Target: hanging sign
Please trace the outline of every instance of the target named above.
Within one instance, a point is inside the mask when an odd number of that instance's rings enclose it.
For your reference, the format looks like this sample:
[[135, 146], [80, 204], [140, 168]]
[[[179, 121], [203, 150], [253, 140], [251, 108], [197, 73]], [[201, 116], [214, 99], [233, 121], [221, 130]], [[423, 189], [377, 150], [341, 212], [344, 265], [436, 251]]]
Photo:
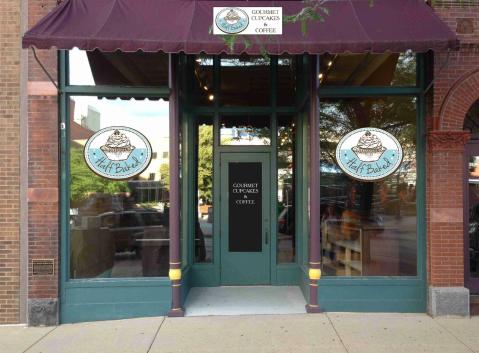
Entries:
[[116, 126], [101, 129], [88, 139], [84, 149], [84, 157], [87, 164], [92, 171], [97, 174], [108, 179], [121, 180], [129, 179], [142, 173], [148, 166], [152, 157], [152, 151], [151, 146], [146, 137], [136, 130], [128, 127]]
[[336, 149], [336, 160], [339, 166], [346, 174], [355, 179], [368, 182], [376, 181], [385, 178], [395, 172], [399, 167], [402, 161], [403, 155], [403, 150], [398, 140], [391, 134], [383, 130], [376, 128], [369, 127], [355, 130], [344, 136], [339, 142]]
[[213, 7], [213, 34], [227, 35], [227, 34], [262, 35], [278, 35], [282, 34], [282, 7]]

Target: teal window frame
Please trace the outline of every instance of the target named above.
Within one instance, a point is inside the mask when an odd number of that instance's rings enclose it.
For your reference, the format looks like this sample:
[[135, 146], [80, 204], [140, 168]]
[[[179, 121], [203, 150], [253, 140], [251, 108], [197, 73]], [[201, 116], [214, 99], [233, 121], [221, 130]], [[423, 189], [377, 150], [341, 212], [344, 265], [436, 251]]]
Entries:
[[[69, 71], [68, 50], [58, 50], [58, 97], [60, 153], [60, 272], [59, 276], [60, 294], [60, 322], [67, 322], [88, 321], [100, 319], [114, 319], [141, 316], [164, 315], [170, 309], [171, 293], [171, 280], [167, 277], [106, 278], [71, 279], [69, 275], [70, 257], [70, 242], [69, 213], [70, 195], [69, 191], [70, 167], [69, 153], [70, 147], [70, 141], [69, 100], [71, 96], [114, 96], [119, 97], [168, 99], [170, 94], [170, 88], [165, 86], [155, 87], [99, 85], [95, 86], [81, 85], [69, 85]], [[101, 303], [101, 298], [114, 296], [120, 287], [125, 294], [124, 302], [117, 302]], [[129, 309], [128, 307], [135, 296], [142, 288], [151, 295], [135, 303], [136, 309]], [[151, 301], [156, 302], [156, 311], [151, 312]]]
[[[415, 297], [410, 293], [414, 292], [416, 296], [416, 301], [412, 306], [398, 301], [396, 311], [411, 311], [411, 307], [418, 312], [425, 312], [427, 299], [426, 280], [426, 174], [426, 90], [426, 53], [416, 53], [416, 86], [410, 86], [320, 86], [317, 91], [319, 102], [323, 98], [368, 97], [401, 96], [416, 97], [417, 101], [416, 119], [417, 125], [417, 144], [416, 148], [417, 158], [417, 192], [416, 196], [417, 222], [417, 269], [416, 276], [366, 276], [362, 277], [330, 276], [324, 276], [319, 280], [320, 292], [320, 305], [330, 311], [382, 311], [384, 304], [379, 302], [361, 306], [351, 300], [346, 293], [332, 292], [339, 286], [349, 286], [363, 292], [367, 292], [366, 286], [378, 289], [381, 293], [391, 291], [384, 287], [399, 289], [401, 287], [405, 288], [405, 294]], [[303, 276], [307, 276], [307, 267], [303, 266]], [[306, 257], [303, 263], [308, 263]], [[307, 208], [302, 210], [307, 213]], [[308, 292], [303, 289], [304, 293]]]
[[[220, 168], [219, 153], [232, 151], [239, 152], [269, 152], [271, 157], [272, 184], [271, 195], [277, 195], [277, 165], [276, 161], [277, 145], [277, 126], [276, 115], [281, 114], [290, 114], [294, 116], [296, 124], [302, 120], [298, 118], [300, 104], [304, 99], [297, 99], [295, 106], [277, 106], [277, 78], [278, 56], [271, 56], [270, 69], [270, 106], [257, 106], [253, 107], [241, 106], [221, 106], [218, 98], [209, 106], [199, 106], [187, 101], [179, 103], [183, 106], [182, 121], [183, 129], [191, 136], [183, 140], [183, 146], [191, 146], [185, 148], [185, 155], [194, 157], [195, 116], [201, 115], [213, 117], [213, 142], [214, 146], [213, 151], [214, 158], [213, 171], [213, 204], [219, 204], [219, 172]], [[267, 146], [235, 146], [221, 145], [219, 139], [219, 115], [238, 115], [246, 113], [252, 115], [270, 115], [271, 143]], [[218, 213], [214, 211], [213, 232], [214, 230], [213, 261], [208, 263], [194, 262], [194, 221], [196, 205], [193, 194], [188, 201], [186, 195], [184, 201], [189, 202], [189, 207], [185, 212], [188, 216], [183, 218], [183, 229], [187, 230], [187, 234], [183, 234], [183, 238], [189, 239], [188, 256], [189, 265], [188, 269], [190, 277], [187, 279], [192, 286], [215, 286], [220, 284], [219, 227], [219, 220]], [[300, 246], [296, 246], [295, 261], [290, 263], [277, 263], [277, 251], [271, 251], [271, 285], [297, 285], [300, 272], [300, 262], [303, 257], [303, 250]], [[213, 86], [209, 90], [215, 97], [219, 97], [220, 78], [221, 72], [220, 68], [221, 60], [219, 56], [211, 55], [213, 59]], [[185, 165], [186, 169], [182, 170], [183, 175], [188, 175], [189, 182], [185, 180], [182, 189], [193, 188], [196, 175], [194, 158], [185, 157]], [[273, 220], [277, 219], [276, 208], [277, 199], [271, 196], [271, 243], [276, 245], [277, 225]], [[183, 59], [187, 64], [184, 76], [192, 75], [193, 56], [184, 56]], [[298, 222], [296, 230], [296, 237], [298, 244], [302, 243], [301, 237], [303, 224]], [[302, 145], [302, 134], [298, 126], [298, 137], [296, 143], [296, 152]], [[307, 84], [301, 78], [298, 83], [299, 94], [305, 94], [306, 87], [299, 89], [299, 86]], [[296, 204], [303, 201], [303, 196], [296, 192]], [[302, 176], [302, 169], [297, 165], [295, 172]], [[297, 153], [295, 157], [299, 158], [301, 154]], [[295, 56], [299, 59], [303, 56]]]
[[[195, 174], [193, 156], [195, 130], [192, 122], [196, 114], [211, 115], [214, 121], [214, 153], [219, 153], [218, 147], [226, 149], [231, 147], [219, 145], [217, 126], [220, 114], [240, 114], [246, 112], [253, 114], [272, 114], [272, 144], [267, 147], [273, 158], [276, 150], [276, 115], [280, 113], [296, 115], [298, 130], [296, 148], [298, 182], [296, 196], [297, 211], [297, 230], [296, 262], [291, 264], [276, 264], [276, 251], [272, 256], [272, 284], [299, 284], [307, 297], [308, 244], [309, 232], [308, 222], [307, 143], [307, 126], [305, 122], [308, 117], [306, 91], [308, 73], [307, 69], [298, 79], [299, 98], [294, 107], [277, 107], [275, 88], [271, 90], [272, 97], [270, 107], [220, 107], [217, 99], [214, 105], [206, 107], [192, 106], [185, 102], [180, 102], [181, 134], [182, 149], [181, 154], [181, 196], [182, 208], [181, 227], [184, 288], [185, 294], [194, 284], [193, 277], [204, 278], [202, 273], [213, 270], [219, 274], [218, 250], [219, 246], [215, 243], [213, 263], [194, 263], [194, 198], [193, 191]], [[395, 276], [343, 277], [323, 277], [320, 281], [320, 294], [325, 296], [319, 302], [328, 310], [345, 310], [366, 311], [381, 310], [381, 304], [359, 307], [355, 304], [339, 305], [340, 300], [348, 301], [347, 294], [336, 300], [333, 295], [339, 287], [349, 286], [362, 290], [366, 287], [377, 288], [384, 292], [386, 287], [396, 289], [402, 287], [415, 293], [410, 296], [421, 296], [413, 306], [415, 311], [424, 312], [426, 303], [426, 199], [425, 194], [426, 178], [425, 171], [426, 141], [425, 137], [426, 95], [426, 54], [417, 54], [416, 86], [318, 87], [317, 98], [395, 96], [415, 96], [417, 100], [417, 276], [404, 277]], [[69, 279], [69, 260], [69, 136], [68, 101], [70, 96], [95, 96], [99, 95], [158, 98], [169, 99], [170, 87], [143, 87], [70, 85], [68, 81], [69, 65], [67, 51], [59, 50], [58, 55], [59, 98], [60, 178], [60, 285], [61, 322], [72, 322], [85, 315], [80, 313], [82, 306], [65, 310], [64, 306], [72, 303], [72, 298], [93, 289], [107, 288], [112, 293], [119, 288], [165, 288], [166, 311], [169, 307], [171, 281], [167, 277], [110, 279]], [[214, 56], [214, 95], [218, 98], [219, 76], [219, 56]], [[411, 306], [399, 303], [396, 311], [410, 311]], [[189, 58], [185, 55], [179, 55], [180, 65], [186, 65]], [[307, 65], [315, 56], [302, 55], [302, 61]], [[280, 279], [273, 268], [284, 270], [287, 274]], [[184, 76], [179, 78], [184, 88], [188, 70], [184, 70]], [[271, 170], [276, 172], [276, 157], [271, 159]], [[219, 170], [219, 159], [214, 157], [214, 170]], [[276, 78], [273, 74], [270, 87], [276, 88]], [[278, 181], [274, 181], [272, 194], [276, 195]], [[219, 229], [218, 217], [214, 217], [214, 228]], [[218, 193], [214, 192], [214, 203], [219, 204]], [[119, 318], [112, 313], [100, 317]], [[277, 69], [273, 58], [271, 73]], [[214, 183], [218, 184], [218, 174], [214, 173]], [[276, 234], [276, 225], [273, 221], [272, 234]], [[93, 314], [88, 320], [96, 319]], [[276, 217], [272, 210], [272, 220]], [[215, 233], [215, 242], [219, 239]]]

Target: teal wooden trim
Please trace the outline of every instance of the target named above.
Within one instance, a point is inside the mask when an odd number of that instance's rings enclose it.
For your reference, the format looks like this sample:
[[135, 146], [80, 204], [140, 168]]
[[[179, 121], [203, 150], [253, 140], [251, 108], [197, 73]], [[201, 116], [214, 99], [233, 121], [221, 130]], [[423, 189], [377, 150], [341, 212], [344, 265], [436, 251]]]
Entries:
[[292, 263], [292, 264], [283, 265], [279, 265], [276, 267], [276, 271], [272, 271], [276, 274], [276, 280], [275, 285], [298, 285], [298, 277], [300, 270], [297, 264]]
[[69, 94], [80, 96], [93, 96], [97, 95], [102, 96], [117, 96], [124, 97], [122, 96], [133, 97], [152, 97], [168, 99], [170, 94], [170, 89], [167, 87], [133, 87], [101, 85], [97, 86], [81, 86], [65, 86], [64, 91]]
[[62, 79], [63, 81], [59, 86], [64, 88], [65, 87], [70, 85], [70, 62], [69, 51], [67, 50], [59, 50], [60, 55], [63, 56], [60, 61], [60, 57], [59, 56], [58, 64], [58, 68], [59, 68], [58, 72], [59, 80]]
[[[271, 153], [227, 153], [220, 154], [221, 166], [221, 179], [220, 191], [223, 204], [220, 204], [220, 222], [222, 231], [221, 242], [221, 253], [222, 257], [221, 266], [221, 285], [267, 285], [272, 284], [273, 267], [271, 265], [272, 248], [274, 248], [274, 244], [271, 240], [267, 242], [267, 234], [271, 235], [271, 198], [272, 198], [270, 181], [272, 177], [270, 168], [271, 162]], [[228, 210], [229, 188], [229, 167], [230, 163], [239, 163], [247, 162], [261, 163], [261, 170], [262, 192], [261, 198], [262, 202], [261, 208], [262, 212], [261, 220], [261, 250], [255, 251], [231, 251], [229, 248], [229, 214]], [[237, 270], [242, 268], [242, 272]]]
[[190, 208], [191, 204], [191, 194], [193, 189], [190, 184], [192, 179], [191, 174], [191, 141], [190, 124], [188, 124], [186, 113], [180, 114], [181, 118], [181, 157], [181, 240], [182, 238], [181, 250], [182, 268], [186, 267], [190, 263], [188, 245], [190, 242], [188, 241], [191, 231], [191, 212]]
[[414, 87], [376, 86], [359, 86], [355, 87], [349, 86], [325, 87], [321, 86], [318, 90], [319, 97], [326, 97], [330, 98], [337, 97], [358, 97], [381, 96], [400, 96], [417, 95], [421, 93], [421, 89], [418, 87]]
[[417, 106], [417, 120], [416, 155], [417, 181], [416, 190], [417, 234], [417, 276], [422, 280], [422, 284], [425, 292], [427, 272], [426, 265], [427, 260], [426, 239], [427, 235], [426, 222], [426, 143], [426, 98], [424, 92], [426, 81], [425, 56], [422, 54], [418, 56], [418, 83], [421, 93], [418, 97]]
[[265, 146], [263, 145], [251, 146], [221, 145], [217, 147], [217, 151], [220, 152], [263, 152], [268, 153], [272, 150], [272, 146], [271, 145]]
[[272, 285], [277, 284], [277, 271], [274, 270], [277, 264], [277, 250], [278, 246], [277, 225], [277, 208], [278, 182], [277, 159], [278, 153], [277, 144], [277, 115], [278, 89], [277, 84], [278, 62], [278, 56], [272, 56], [270, 62], [270, 102], [272, 109], [270, 116], [270, 120], [271, 142], [269, 154], [271, 184], [269, 189], [270, 193], [269, 199], [270, 203], [269, 210], [270, 210], [269, 223], [270, 244], [269, 248], [270, 254], [270, 282]]
[[171, 299], [171, 289], [169, 285], [152, 285], [137, 283], [136, 285], [116, 286], [112, 287], [68, 288], [66, 292], [66, 302], [62, 309], [62, 323], [131, 318], [136, 317], [161, 316], [167, 314], [170, 307]]
[[303, 156], [302, 170], [302, 201], [303, 201], [301, 209], [302, 209], [302, 237], [303, 253], [302, 264], [307, 266], [309, 262], [309, 239], [310, 235], [309, 222], [309, 184], [310, 180], [309, 175], [309, 159], [310, 155], [309, 150], [309, 128], [307, 116], [307, 110], [301, 113], [302, 119], [302, 149], [301, 151]]
[[[219, 286], [220, 284], [220, 275], [221, 253], [220, 249], [221, 245], [220, 238], [221, 238], [220, 225], [220, 208], [219, 206], [221, 201], [220, 188], [220, 152], [218, 151], [219, 141], [219, 116], [218, 112], [219, 104], [219, 100], [220, 99], [215, 99], [213, 118], [213, 161], [214, 159], [213, 168], [213, 203], [213, 262], [214, 268], [212, 272], [213, 274], [211, 281], [214, 285]], [[219, 98], [220, 80], [220, 57], [215, 56], [213, 60], [214, 69], [213, 76], [213, 84], [214, 94], [216, 98]]]
[[203, 263], [195, 263], [191, 268], [191, 272], [190, 279], [191, 287], [210, 287], [219, 286], [219, 281], [218, 266], [210, 263], [209, 264]]
[[[68, 279], [69, 269], [68, 258], [68, 239], [67, 235], [69, 230], [69, 195], [68, 184], [69, 149], [68, 136], [69, 126], [67, 97], [63, 90], [66, 83], [66, 64], [65, 51], [58, 51], [58, 80], [59, 84], [58, 111], [58, 119], [60, 123], [59, 137], [60, 171], [59, 175], [60, 197], [59, 213], [60, 215], [59, 229], [60, 257], [59, 265], [60, 269], [59, 278], [60, 300], [60, 309], [65, 303], [65, 284]], [[62, 311], [64, 310], [60, 310], [60, 318]]]
[[112, 287], [130, 287], [141, 286], [145, 287], [166, 286], [171, 286], [171, 281], [166, 277], [140, 277], [136, 278], [106, 278], [100, 279], [96, 278], [90, 279], [79, 279], [69, 280], [65, 285], [66, 288], [79, 288]]
[[294, 149], [294, 153], [295, 163], [293, 173], [295, 173], [295, 188], [294, 192], [295, 198], [295, 247], [296, 251], [295, 256], [295, 263], [300, 265], [303, 260], [303, 240], [304, 236], [303, 227], [303, 221], [304, 217], [303, 208], [303, 187], [304, 189], [303, 180], [303, 165], [304, 161], [303, 154], [303, 133], [302, 135], [303, 120], [301, 114], [297, 113], [294, 117], [296, 142], [294, 141], [295, 146]]

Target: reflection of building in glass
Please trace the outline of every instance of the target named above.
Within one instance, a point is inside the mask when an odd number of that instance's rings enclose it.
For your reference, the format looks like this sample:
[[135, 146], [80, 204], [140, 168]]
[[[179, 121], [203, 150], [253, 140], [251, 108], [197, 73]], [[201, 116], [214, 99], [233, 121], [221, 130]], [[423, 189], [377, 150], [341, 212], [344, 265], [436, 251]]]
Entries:
[[87, 115], [82, 117], [81, 124], [82, 126], [94, 131], [98, 131], [100, 128], [100, 122], [101, 116], [100, 112], [93, 107], [89, 105], [88, 106], [87, 111]]

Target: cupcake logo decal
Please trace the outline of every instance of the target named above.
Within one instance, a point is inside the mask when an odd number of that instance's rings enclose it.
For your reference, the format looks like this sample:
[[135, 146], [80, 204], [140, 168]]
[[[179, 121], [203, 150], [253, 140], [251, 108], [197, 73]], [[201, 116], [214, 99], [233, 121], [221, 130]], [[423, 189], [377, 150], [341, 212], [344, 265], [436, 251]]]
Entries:
[[215, 23], [218, 29], [227, 34], [236, 34], [241, 32], [247, 28], [249, 23], [249, 17], [247, 13], [243, 10], [238, 8], [226, 8], [220, 11], [219, 11], [215, 18]]
[[385, 178], [395, 172], [399, 167], [402, 161], [403, 155], [403, 150], [398, 140], [393, 135], [383, 130], [369, 127], [355, 130], [344, 136], [339, 142], [336, 149], [336, 160], [339, 166], [346, 174], [355, 179], [362, 181], [376, 181]]
[[93, 172], [108, 179], [123, 180], [131, 178], [142, 173], [148, 166], [151, 160], [152, 154], [151, 146], [146, 137], [136, 130], [127, 127], [113, 126], [98, 131], [88, 139], [84, 151], [84, 157], [87, 164]]

